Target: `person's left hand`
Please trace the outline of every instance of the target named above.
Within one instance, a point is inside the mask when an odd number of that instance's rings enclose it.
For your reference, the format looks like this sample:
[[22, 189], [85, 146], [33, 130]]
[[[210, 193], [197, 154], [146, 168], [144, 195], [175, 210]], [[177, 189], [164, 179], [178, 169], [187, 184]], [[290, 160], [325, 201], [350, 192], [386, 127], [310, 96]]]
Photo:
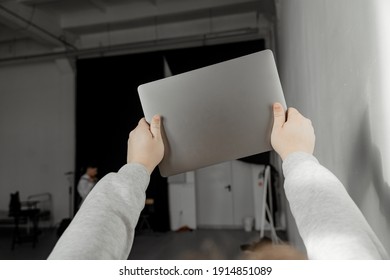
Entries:
[[130, 132], [128, 142], [128, 146], [127, 163], [138, 163], [144, 165], [151, 174], [154, 169], [161, 161], [164, 155], [164, 146], [161, 135], [161, 117], [157, 115], [153, 117], [150, 127], [146, 121], [144, 117], [139, 121], [138, 125], [134, 130]]

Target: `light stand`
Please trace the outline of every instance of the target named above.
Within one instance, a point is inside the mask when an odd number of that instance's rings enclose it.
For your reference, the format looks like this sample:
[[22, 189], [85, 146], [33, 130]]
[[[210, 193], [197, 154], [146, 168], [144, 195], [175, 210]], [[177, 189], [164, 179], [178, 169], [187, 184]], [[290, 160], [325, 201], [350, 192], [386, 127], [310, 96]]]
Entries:
[[65, 175], [67, 176], [68, 184], [69, 203], [69, 219], [72, 219], [73, 215], [72, 206], [73, 205], [72, 201], [73, 201], [72, 197], [73, 191], [74, 173], [74, 172], [69, 171], [71, 172], [66, 172]]

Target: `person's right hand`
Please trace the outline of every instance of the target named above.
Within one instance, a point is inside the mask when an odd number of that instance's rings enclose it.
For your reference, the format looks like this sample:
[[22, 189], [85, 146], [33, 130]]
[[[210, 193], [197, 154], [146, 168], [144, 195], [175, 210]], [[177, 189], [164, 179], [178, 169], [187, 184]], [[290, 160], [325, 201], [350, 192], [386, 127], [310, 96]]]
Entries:
[[315, 143], [315, 136], [313, 127], [311, 121], [303, 116], [294, 108], [290, 108], [287, 110], [287, 114], [280, 103], [275, 103], [273, 106], [274, 122], [271, 137], [271, 145], [283, 160], [290, 154], [299, 151], [313, 154]]
[[138, 163], [144, 165], [151, 174], [155, 167], [159, 164], [162, 159], [164, 155], [164, 145], [162, 140], [161, 131], [161, 117], [157, 115], [153, 117], [150, 127], [146, 121], [143, 117], [139, 122], [137, 127], [132, 131], [130, 133], [128, 141], [128, 148], [127, 163]]

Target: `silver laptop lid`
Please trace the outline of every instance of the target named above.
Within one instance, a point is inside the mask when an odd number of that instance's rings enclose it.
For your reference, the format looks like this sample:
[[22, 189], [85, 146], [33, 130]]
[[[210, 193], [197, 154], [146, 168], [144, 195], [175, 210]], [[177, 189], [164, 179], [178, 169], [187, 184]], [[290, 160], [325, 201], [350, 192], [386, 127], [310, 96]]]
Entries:
[[155, 114], [161, 114], [163, 122], [163, 139], [165, 147], [165, 153], [162, 161], [159, 165], [161, 175], [165, 177], [197, 169], [203, 167], [271, 150], [270, 137], [273, 121], [272, 106], [273, 102], [280, 102], [285, 108], [286, 105], [273, 55], [269, 49], [238, 58], [138, 86], [138, 90], [145, 117], [149, 123]]

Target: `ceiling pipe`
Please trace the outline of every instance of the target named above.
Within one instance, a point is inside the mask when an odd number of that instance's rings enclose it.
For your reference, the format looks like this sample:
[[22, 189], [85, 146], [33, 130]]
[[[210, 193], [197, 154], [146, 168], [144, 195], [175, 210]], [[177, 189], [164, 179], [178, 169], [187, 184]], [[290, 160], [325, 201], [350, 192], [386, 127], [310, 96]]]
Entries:
[[77, 50], [77, 48], [72, 44], [66, 41], [66, 39], [55, 35], [43, 28], [39, 26], [31, 21], [28, 20], [16, 13], [11, 10], [7, 9], [7, 8], [0, 4], [0, 9], [7, 13], [13, 17], [27, 24], [28, 27], [32, 27], [38, 30], [46, 35], [51, 38], [55, 40], [64, 46], [64, 47], [74, 49], [72, 50]]
[[170, 39], [163, 39], [144, 42], [132, 43], [113, 46], [109, 46], [93, 48], [73, 50], [68, 50], [32, 55], [20, 56], [0, 59], [0, 66], [18, 63], [35, 62], [59, 59], [60, 58], [71, 58], [69, 59], [116, 55], [117, 54], [126, 54], [147, 52], [196, 46], [217, 44], [223, 40], [227, 42], [247, 41], [261, 38], [259, 31], [259, 28], [247, 28], [223, 32], [211, 33], [203, 35], [199, 35]]

